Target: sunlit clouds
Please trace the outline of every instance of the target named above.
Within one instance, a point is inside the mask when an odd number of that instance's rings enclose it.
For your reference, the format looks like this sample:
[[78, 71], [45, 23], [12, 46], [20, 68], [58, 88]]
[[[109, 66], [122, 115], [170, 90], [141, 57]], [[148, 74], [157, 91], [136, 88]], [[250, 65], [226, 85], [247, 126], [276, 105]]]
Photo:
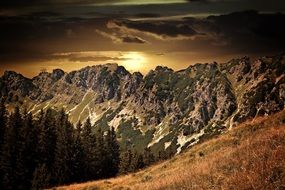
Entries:
[[[234, 57], [271, 55], [285, 51], [285, 27], [281, 27], [285, 20], [284, 0], [274, 0], [275, 3], [263, 0], [253, 0], [249, 1], [243, 0], [220, 1], [212, 0], [123, 0], [45, 0], [33, 1], [5, 0], [0, 2], [0, 75], [6, 70], [12, 70], [22, 73], [30, 78], [36, 75], [42, 70], [50, 71], [56, 68], [61, 68], [67, 72], [88, 66], [109, 63], [116, 63], [125, 67], [132, 72], [139, 71], [144, 74], [159, 65], [169, 67], [175, 70], [187, 68], [191, 64], [217, 61], [224, 62]], [[41, 5], [44, 1], [52, 6]]]

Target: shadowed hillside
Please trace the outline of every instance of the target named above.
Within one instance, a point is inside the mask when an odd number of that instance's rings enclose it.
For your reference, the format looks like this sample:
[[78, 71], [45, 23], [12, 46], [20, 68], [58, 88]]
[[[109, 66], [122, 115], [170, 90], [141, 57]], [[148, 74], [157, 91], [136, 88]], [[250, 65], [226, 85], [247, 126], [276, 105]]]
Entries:
[[76, 184], [69, 186], [57, 188], [61, 189], [145, 189], [157, 190], [174, 189], [285, 189], [285, 110], [274, 115], [266, 117], [261, 117], [243, 123], [222, 135], [214, 139], [199, 144], [179, 155], [167, 161], [158, 164], [136, 173], [107, 180], [96, 181], [82, 184]]

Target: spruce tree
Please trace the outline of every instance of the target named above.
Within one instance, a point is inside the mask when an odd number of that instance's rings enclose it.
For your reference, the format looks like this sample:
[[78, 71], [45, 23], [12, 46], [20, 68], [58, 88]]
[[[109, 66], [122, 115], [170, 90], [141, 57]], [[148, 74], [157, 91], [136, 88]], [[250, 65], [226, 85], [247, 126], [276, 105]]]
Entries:
[[119, 171], [120, 169], [120, 174], [125, 174], [133, 171], [132, 167], [131, 169], [132, 164], [133, 154], [131, 150], [132, 149], [128, 149], [128, 150], [122, 153], [120, 157], [120, 164]]
[[88, 118], [85, 123], [82, 132], [82, 144], [84, 152], [84, 178], [87, 180], [95, 179], [97, 176], [97, 168], [98, 164], [96, 149], [97, 148], [96, 137], [92, 132], [92, 126], [90, 120], [90, 118]]
[[2, 153], [1, 149], [2, 151], [2, 146], [4, 143], [4, 139], [7, 120], [7, 113], [5, 105], [5, 101], [3, 98], [0, 103], [0, 150]]
[[102, 178], [106, 177], [107, 173], [105, 169], [106, 167], [107, 169], [108, 162], [107, 157], [107, 153], [105, 143], [104, 134], [101, 129], [102, 128], [99, 128], [96, 134], [96, 140], [97, 140], [96, 144], [96, 148], [95, 152], [97, 160], [95, 164], [97, 169], [97, 176], [98, 178]]
[[56, 129], [54, 119], [54, 117], [51, 109], [47, 109], [45, 113], [41, 118], [40, 116], [39, 127], [40, 132], [39, 135], [38, 151], [39, 155], [39, 165], [45, 165], [45, 168], [50, 174], [52, 170], [54, 162], [56, 145], [57, 136], [56, 135]]
[[167, 155], [166, 151], [159, 151], [157, 159], [157, 161], [166, 160], [167, 159]]
[[[33, 119], [33, 115], [25, 110], [22, 116], [18, 107], [16, 107], [14, 112], [9, 116], [7, 116], [4, 103], [0, 103], [0, 126], [4, 126], [0, 130], [6, 129], [2, 139], [3, 145], [0, 158], [1, 184], [0, 189], [41, 189], [46, 188], [60, 184], [65, 184], [73, 182], [79, 182], [114, 176], [118, 173], [120, 161], [120, 152], [114, 128], [112, 128], [105, 134], [100, 129], [95, 134], [92, 130], [92, 126], [89, 117], [83, 126], [80, 121], [74, 129], [63, 109], [59, 114], [53, 110], [48, 109], [44, 112], [43, 110], [38, 114], [36, 119]], [[132, 164], [136, 170], [144, 166], [142, 155], [137, 155], [134, 160], [131, 150], [127, 157], [124, 171], [130, 171]]]
[[74, 182], [80, 182], [85, 180], [82, 178], [84, 174], [84, 167], [83, 169], [84, 163], [84, 152], [83, 148], [81, 134], [82, 136], [82, 125], [80, 121], [79, 121], [76, 126], [76, 128], [74, 134], [74, 142], [73, 147], [72, 164], [73, 162], [72, 168], [73, 172], [72, 179]]
[[32, 177], [32, 173], [34, 169], [35, 166], [33, 157], [34, 155], [33, 153], [34, 149], [29, 149], [31, 148], [35, 148], [35, 144], [33, 136], [35, 135], [35, 131], [33, 131], [33, 122], [31, 114], [28, 114], [26, 109], [24, 109], [22, 124], [20, 128], [19, 126], [19, 132], [17, 140], [17, 145], [18, 143], [16, 158], [15, 173], [17, 189], [26, 189], [30, 188], [30, 181]]
[[144, 168], [145, 166], [143, 158], [143, 155], [139, 154], [136, 152], [133, 154], [133, 157], [131, 165], [131, 170], [134, 171]]
[[25, 140], [23, 141], [25, 142], [23, 152], [23, 157], [24, 161], [25, 171], [24, 177], [25, 187], [31, 187], [31, 181], [33, 177], [33, 174], [37, 164], [36, 160], [38, 160], [37, 156], [37, 152], [38, 136], [38, 131], [34, 121], [31, 113], [26, 113], [25, 111], [23, 118], [23, 128], [22, 135]]
[[[7, 122], [7, 117], [8, 117], [5, 105], [5, 101], [4, 98], [2, 98], [0, 104], [0, 163], [1, 163], [1, 160], [2, 159], [4, 150], [3, 151], [5, 141], [4, 140], [6, 128]], [[0, 165], [0, 189], [3, 189], [2, 183], [3, 181], [3, 171], [2, 164], [1, 164]]]
[[148, 166], [154, 163], [155, 162], [155, 158], [153, 154], [150, 149], [151, 148], [145, 148], [144, 151], [143, 158], [145, 166]]
[[105, 148], [106, 152], [105, 157], [105, 166], [104, 171], [106, 175], [103, 177], [112, 177], [116, 175], [118, 173], [119, 169], [120, 158], [119, 149], [120, 148], [116, 138], [116, 134], [114, 129], [112, 126], [111, 130], [108, 130], [105, 140]]
[[22, 165], [20, 158], [21, 158], [21, 152], [22, 142], [21, 142], [19, 137], [22, 126], [23, 128], [23, 123], [19, 108], [17, 107], [16, 106], [14, 113], [11, 114], [8, 121], [7, 128], [4, 139], [5, 143], [3, 149], [3, 153], [1, 160], [1, 165], [3, 173], [3, 180], [2, 178], [3, 186], [7, 189], [18, 189], [19, 175], [22, 175], [17, 170], [19, 165]]
[[48, 169], [45, 164], [40, 164], [35, 170], [33, 176], [32, 185], [31, 189], [34, 190], [39, 190], [47, 188], [50, 186], [50, 182], [51, 174], [50, 174]]
[[70, 182], [70, 179], [72, 175], [72, 154], [73, 148], [73, 127], [69, 121], [68, 120], [68, 116], [66, 115], [64, 110], [61, 110], [59, 117], [57, 117], [55, 125], [56, 125], [57, 132], [57, 136], [55, 154], [55, 162], [53, 168], [53, 173], [54, 181], [58, 184], [62, 184]]

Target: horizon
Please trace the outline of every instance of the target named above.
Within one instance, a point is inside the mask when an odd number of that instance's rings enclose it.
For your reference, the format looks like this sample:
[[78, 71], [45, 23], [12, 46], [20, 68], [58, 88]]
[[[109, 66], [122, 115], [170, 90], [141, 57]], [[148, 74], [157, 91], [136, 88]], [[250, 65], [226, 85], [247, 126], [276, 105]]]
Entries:
[[[111, 65], [115, 64], [113, 65], [123, 66], [128, 72], [132, 74], [136, 72], [138, 72], [143, 75], [144, 78], [146, 75], [157, 67], [162, 66], [160, 67], [165, 67], [171, 69], [175, 72], [180, 72], [178, 71], [184, 70], [191, 66], [194, 66], [198, 64], [215, 64], [213, 63], [224, 64], [229, 62], [232, 60], [237, 59], [241, 59], [245, 57], [248, 57], [252, 61], [265, 57], [270, 57], [284, 54], [284, 52], [281, 52], [277, 53], [273, 53], [269, 55], [260, 55], [250, 56], [246, 55], [242, 56], [243, 55], [233, 57], [225, 58], [219, 61], [216, 60], [201, 62], [198, 61], [191, 63], [188, 65], [185, 64], [185, 67], [172, 68], [171, 66], [167, 65], [163, 65], [153, 64], [152, 67], [147, 70], [141, 70], [140, 62], [139, 64], [139, 68], [135, 69], [131, 69], [129, 64], [123, 63], [109, 62], [103, 63], [89, 64], [83, 65], [79, 65], [76, 69], [72, 69], [73, 67], [69, 69], [67, 68], [58, 67], [56, 66], [48, 69], [42, 68], [38, 69], [35, 74], [31, 75], [27, 72], [24, 71], [20, 69], [13, 70], [13, 69], [8, 70], [10, 69], [3, 70], [5, 69], [0, 68], [0, 76], [2, 77], [6, 71], [7, 72], [11, 71], [22, 75], [26, 78], [32, 79], [33, 78], [41, 74], [42, 73], [52, 73], [53, 71], [54, 70], [59, 69], [63, 71], [65, 72], [63, 73], [69, 73], [74, 71], [78, 71], [85, 68], [90, 67], [102, 66], [110, 64]], [[137, 64], [132, 62], [131, 64]]]

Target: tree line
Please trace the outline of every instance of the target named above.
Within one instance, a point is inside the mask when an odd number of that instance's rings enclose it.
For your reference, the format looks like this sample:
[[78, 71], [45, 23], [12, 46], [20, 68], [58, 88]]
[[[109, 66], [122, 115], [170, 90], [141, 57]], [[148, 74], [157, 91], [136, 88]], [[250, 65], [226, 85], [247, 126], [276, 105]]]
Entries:
[[25, 111], [21, 112], [17, 106], [11, 114], [7, 112], [4, 101], [1, 101], [0, 108], [0, 178], [1, 180], [0, 189], [41, 189], [65, 184], [76, 183], [105, 178], [113, 177], [120, 173], [123, 174], [141, 169], [153, 163], [157, 160], [147, 147], [142, 154], [129, 150], [121, 152], [114, 128], [104, 132], [99, 128], [94, 131], [89, 118], [82, 125], [80, 121], [75, 127], [69, 121], [68, 115], [62, 110], [58, 112], [52, 109], [48, 109], [39, 113], [35, 116]]

